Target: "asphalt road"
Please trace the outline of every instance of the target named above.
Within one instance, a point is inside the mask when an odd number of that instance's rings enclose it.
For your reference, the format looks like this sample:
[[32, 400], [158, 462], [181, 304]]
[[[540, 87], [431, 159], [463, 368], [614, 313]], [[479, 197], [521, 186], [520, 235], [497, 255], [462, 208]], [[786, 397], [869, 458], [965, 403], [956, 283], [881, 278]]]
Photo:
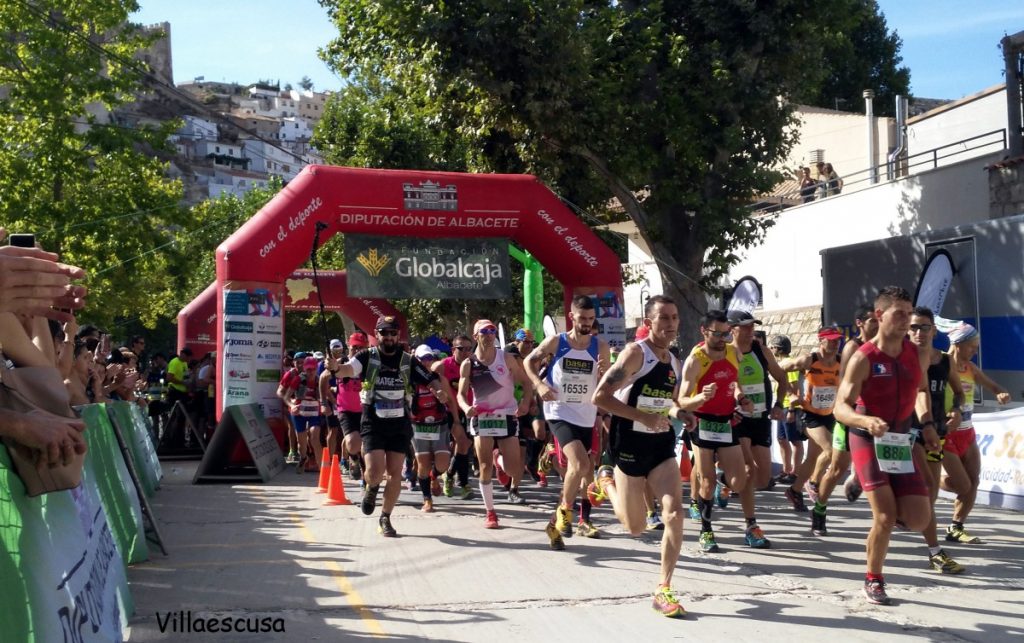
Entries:
[[[555, 504], [557, 486], [542, 489], [524, 482], [525, 508], [499, 504], [502, 529], [484, 530], [482, 501], [440, 498], [434, 515], [419, 512], [420, 493], [404, 491], [392, 520], [401, 537], [387, 540], [376, 533], [376, 517], [365, 518], [356, 506], [324, 507], [313, 475], [280, 474], [268, 485], [191, 486], [195, 463], [164, 462], [166, 477], [152, 504], [170, 553], [129, 569], [136, 612], [130, 623], [131, 641], [282, 641], [387, 639], [417, 641], [729, 641], [884, 641], [913, 640], [998, 642], [1024, 639], [1024, 515], [1008, 510], [978, 506], [967, 527], [985, 541], [978, 545], [947, 544], [947, 551], [969, 569], [961, 576], [944, 576], [930, 570], [920, 534], [896, 533], [885, 571], [893, 606], [873, 606], [863, 599], [864, 540], [871, 516], [865, 501], [832, 500], [828, 538], [810, 536], [808, 514], [794, 514], [780, 491], [759, 493], [759, 520], [774, 547], [755, 551], [743, 546], [743, 518], [736, 504], [714, 514], [721, 554], [698, 553], [695, 527], [687, 518], [683, 551], [673, 582], [689, 614], [685, 619], [667, 619], [650, 609], [651, 593], [658, 581], [660, 531], [632, 538], [618, 526], [608, 508], [595, 509], [594, 518], [606, 537], [596, 540], [572, 537], [563, 552], [550, 551], [542, 529]], [[952, 504], [939, 500], [939, 525], [948, 525]], [[196, 632], [212, 620], [229, 634]], [[350, 480], [346, 485], [349, 497], [358, 502], [359, 490]], [[248, 627], [275, 631], [245, 632]]]

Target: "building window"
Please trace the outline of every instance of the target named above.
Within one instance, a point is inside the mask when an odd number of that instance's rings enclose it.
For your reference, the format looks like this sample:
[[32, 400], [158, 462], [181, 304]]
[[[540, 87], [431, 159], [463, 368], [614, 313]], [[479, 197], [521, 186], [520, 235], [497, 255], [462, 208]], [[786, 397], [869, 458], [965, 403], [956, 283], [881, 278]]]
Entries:
[[215, 151], [216, 153], [220, 153], [220, 148], [219, 146], [215, 146]]

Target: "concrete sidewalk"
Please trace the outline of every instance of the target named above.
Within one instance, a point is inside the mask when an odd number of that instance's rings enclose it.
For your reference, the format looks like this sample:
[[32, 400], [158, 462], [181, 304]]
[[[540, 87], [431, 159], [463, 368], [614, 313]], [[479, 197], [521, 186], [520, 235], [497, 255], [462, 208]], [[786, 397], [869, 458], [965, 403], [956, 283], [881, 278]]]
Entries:
[[[268, 485], [191, 486], [195, 463], [165, 463], [166, 479], [152, 503], [170, 553], [129, 569], [136, 611], [131, 623], [131, 641], [210, 640], [250, 641], [352, 640], [380, 637], [402, 640], [463, 641], [593, 641], [701, 639], [707, 641], [876, 641], [917, 640], [998, 642], [1024, 639], [1024, 514], [978, 506], [967, 526], [985, 542], [977, 546], [942, 543], [969, 570], [961, 576], [943, 576], [929, 569], [920, 534], [896, 533], [885, 570], [894, 606], [872, 606], [863, 599], [864, 539], [871, 518], [867, 503], [832, 500], [828, 539], [810, 536], [808, 514], [794, 514], [779, 490], [759, 494], [759, 522], [773, 542], [772, 550], [750, 550], [743, 545], [743, 519], [736, 503], [714, 514], [721, 554], [698, 553], [695, 527], [687, 517], [683, 553], [673, 583], [690, 615], [682, 620], [665, 619], [650, 609], [651, 593], [658, 581], [660, 531], [633, 538], [622, 532], [608, 508], [594, 509], [594, 520], [606, 535], [600, 541], [571, 537], [564, 552], [551, 551], [542, 529], [555, 504], [557, 486], [542, 490], [525, 481], [526, 508], [498, 504], [502, 529], [484, 530], [482, 500], [438, 499], [436, 514], [419, 513], [420, 493], [404, 491], [392, 520], [401, 537], [387, 540], [376, 533], [377, 517], [363, 517], [357, 506], [323, 507], [314, 474], [299, 476], [288, 469]], [[195, 623], [207, 618], [230, 619], [231, 628], [284, 628], [284, 632], [196, 633]], [[939, 525], [948, 525], [952, 504], [939, 500]], [[358, 486], [346, 483], [348, 497], [358, 503]]]

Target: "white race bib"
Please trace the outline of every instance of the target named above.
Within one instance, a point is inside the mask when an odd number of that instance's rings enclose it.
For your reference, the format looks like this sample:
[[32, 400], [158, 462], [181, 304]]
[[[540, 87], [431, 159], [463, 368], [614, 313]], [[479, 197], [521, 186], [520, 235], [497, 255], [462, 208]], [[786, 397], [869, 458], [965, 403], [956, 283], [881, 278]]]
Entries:
[[698, 436], [701, 441], [711, 442], [730, 443], [733, 441], [732, 434], [732, 425], [729, 421], [721, 422], [699, 418], [698, 427]]
[[742, 386], [742, 392], [753, 404], [753, 409], [752, 414], [755, 416], [765, 412], [767, 408], [766, 403], [766, 397], [764, 382], [756, 384], [748, 384]]
[[299, 415], [306, 417], [314, 417], [319, 415], [320, 406], [318, 401], [314, 400], [301, 400], [299, 406]]
[[475, 417], [477, 431], [477, 435], [481, 437], [497, 437], [501, 438], [508, 437], [508, 419], [506, 414], [498, 413], [482, 413]]
[[384, 391], [378, 390], [376, 393], [376, 399], [374, 405], [378, 418], [387, 419], [392, 419], [404, 417], [405, 413], [405, 397], [403, 391]]
[[441, 424], [423, 424], [413, 423], [414, 434], [413, 435], [414, 439], [432, 441], [436, 441], [440, 439]]
[[590, 385], [593, 379], [590, 375], [574, 373], [562, 373], [562, 389], [561, 402], [571, 404], [579, 404], [590, 403], [591, 395]]
[[836, 401], [837, 387], [815, 387], [812, 389], [811, 406], [815, 409], [829, 411], [833, 409]]
[[974, 406], [973, 395], [973, 390], [964, 395], [968, 395], [961, 407], [961, 422], [957, 430], [973, 428], [973, 410]]
[[[639, 411], [658, 415], [667, 416], [670, 411], [672, 404], [672, 399], [668, 398], [640, 395], [636, 401], [636, 407]], [[659, 433], [638, 421], [633, 421], [632, 430], [636, 432], [647, 433]]]
[[901, 434], [897, 433], [887, 433], [882, 436], [874, 438], [875, 451], [880, 470], [889, 474], [907, 474], [915, 471], [912, 453], [914, 438], [912, 433]]

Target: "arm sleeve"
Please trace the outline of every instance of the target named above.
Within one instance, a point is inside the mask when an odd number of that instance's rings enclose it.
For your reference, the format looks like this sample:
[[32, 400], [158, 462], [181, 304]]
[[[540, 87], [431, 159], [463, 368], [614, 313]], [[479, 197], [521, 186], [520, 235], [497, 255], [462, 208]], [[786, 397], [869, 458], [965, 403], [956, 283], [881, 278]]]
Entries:
[[369, 358], [369, 353], [365, 350], [360, 352], [348, 360], [347, 364], [351, 366], [353, 370], [352, 378], [359, 379], [368, 366]]

